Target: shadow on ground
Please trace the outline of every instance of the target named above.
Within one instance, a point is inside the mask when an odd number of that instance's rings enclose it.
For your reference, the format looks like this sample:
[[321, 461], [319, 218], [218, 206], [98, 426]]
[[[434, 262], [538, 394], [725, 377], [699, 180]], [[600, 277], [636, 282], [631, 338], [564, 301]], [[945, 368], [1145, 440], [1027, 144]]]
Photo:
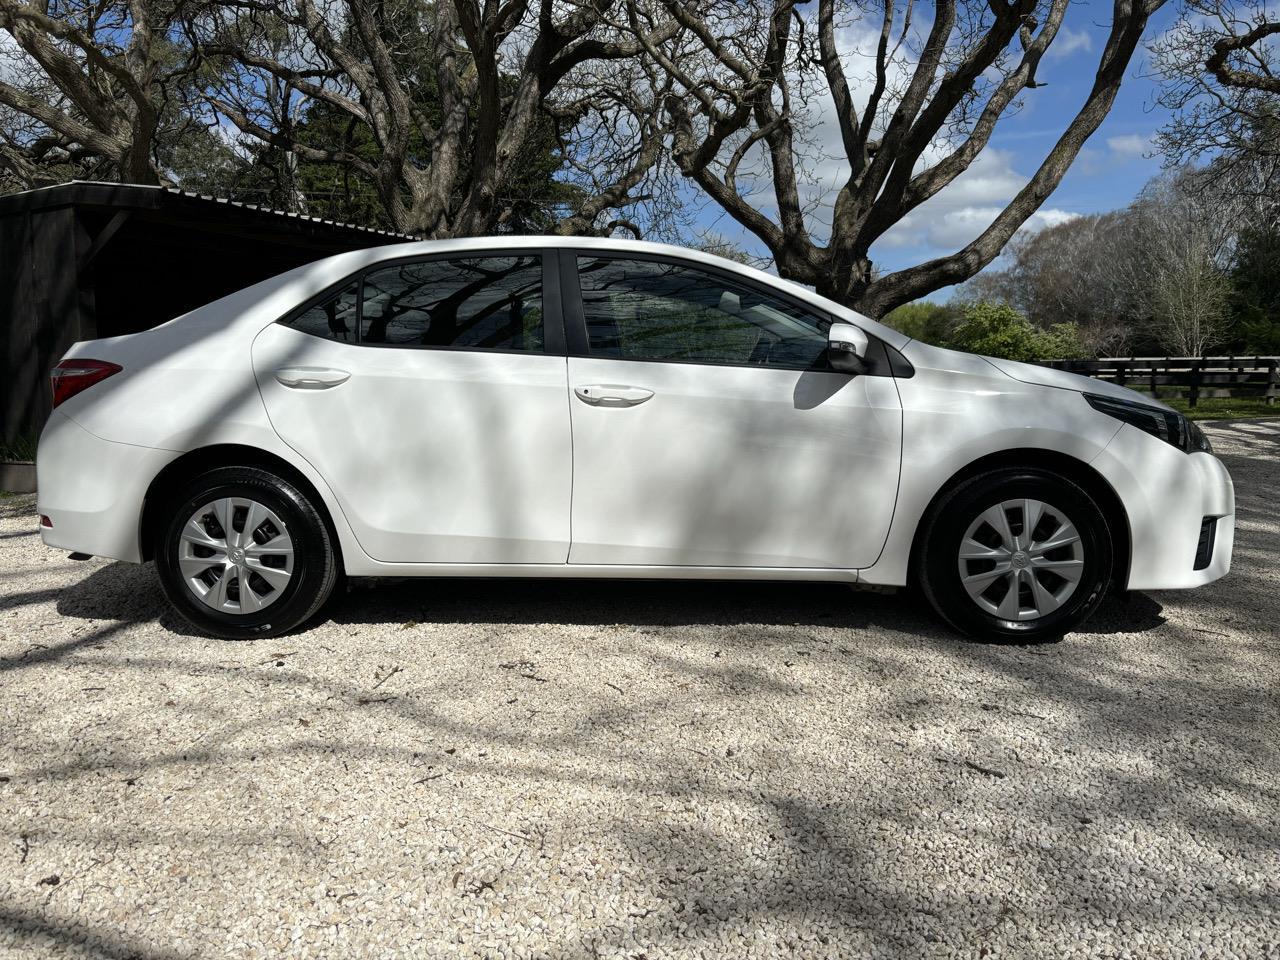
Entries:
[[1280, 917], [1280, 815], [1276, 542], [1274, 440], [1224, 432], [1224, 451], [1241, 493], [1235, 572], [1201, 592], [1109, 598], [1087, 627], [1058, 644], [1030, 647], [965, 644], [940, 627], [915, 594], [865, 595], [834, 585], [501, 580], [385, 582], [339, 599], [312, 630], [275, 640], [231, 644], [193, 634], [165, 607], [151, 568], [111, 563], [23, 588], [21, 576], [0, 583], [7, 741], [0, 753], [0, 824], [17, 842], [0, 849], [0, 931], [104, 956], [187, 957], [182, 937], [202, 929], [218, 953], [249, 944], [272, 953], [291, 947], [290, 931], [263, 933], [241, 921], [324, 916], [330, 954], [387, 953], [401, 933], [433, 937], [441, 951], [475, 955], [521, 930], [558, 958], [702, 951], [719, 956], [763, 953], [918, 957], [945, 946], [960, 954], [1119, 955], [1142, 935], [1151, 954], [1263, 956]]
[[[604, 624], [641, 626], [752, 625], [884, 628], [959, 641], [930, 611], [922, 596], [910, 588], [886, 595], [835, 584], [697, 581], [615, 581], [515, 579], [360, 580], [329, 602], [320, 620], [348, 626], [402, 624], [408, 621], [465, 624]], [[0, 596], [0, 610], [55, 599], [58, 614], [82, 619], [140, 623], [154, 620], [178, 635], [201, 636], [171, 611], [163, 597], [152, 566], [112, 562], [72, 586]], [[1162, 606], [1148, 594], [1112, 592], [1081, 634], [1130, 633], [1163, 624]]]

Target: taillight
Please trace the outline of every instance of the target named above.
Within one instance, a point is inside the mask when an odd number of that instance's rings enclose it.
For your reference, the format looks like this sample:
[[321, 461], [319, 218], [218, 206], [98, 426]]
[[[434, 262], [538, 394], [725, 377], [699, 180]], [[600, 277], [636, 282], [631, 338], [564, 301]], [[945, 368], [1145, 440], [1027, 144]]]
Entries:
[[51, 372], [53, 403], [55, 408], [68, 399], [123, 369], [120, 365], [105, 361], [75, 358], [62, 360]]

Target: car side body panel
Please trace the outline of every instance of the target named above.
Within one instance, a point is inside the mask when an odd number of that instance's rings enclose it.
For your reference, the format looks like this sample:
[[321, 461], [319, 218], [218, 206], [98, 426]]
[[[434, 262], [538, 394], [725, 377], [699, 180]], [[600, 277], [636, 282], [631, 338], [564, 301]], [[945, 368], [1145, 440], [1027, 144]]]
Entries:
[[[1081, 390], [1134, 399], [1134, 394], [1112, 385], [929, 347], [796, 286], [711, 256], [671, 247], [616, 241], [503, 238], [409, 244], [359, 251], [320, 261], [248, 288], [145, 333], [75, 345], [68, 355], [120, 362], [124, 370], [58, 406], [41, 437], [38, 460], [38, 508], [55, 522], [42, 536], [49, 545], [129, 561], [141, 560], [140, 524], [146, 491], [162, 469], [185, 453], [224, 443], [247, 446], [282, 458], [316, 487], [336, 530], [347, 573], [358, 576], [592, 576], [833, 580], [895, 585], [906, 583], [914, 537], [927, 508], [950, 478], [982, 457], [1013, 450], [1050, 450], [1089, 465], [1111, 486], [1127, 514], [1133, 546], [1127, 585], [1133, 589], [1181, 588], [1207, 583], [1229, 570], [1235, 500], [1227, 472], [1212, 455], [1188, 454], [1090, 408]], [[852, 550], [845, 558], [797, 545], [753, 551], [754, 567], [733, 563], [725, 543], [692, 558], [697, 565], [647, 562], [641, 551], [627, 564], [599, 564], [585, 551], [580, 564], [567, 564], [569, 543], [553, 531], [567, 502], [552, 496], [551, 525], [493, 539], [551, 545], [549, 552], [510, 553], [510, 542], [491, 552], [451, 553], [441, 562], [407, 562], [356, 537], [345, 506], [318, 467], [281, 439], [264, 403], [252, 360], [253, 341], [289, 311], [365, 267], [394, 258], [517, 248], [581, 247], [600, 243], [600, 249], [676, 257], [772, 284], [904, 352], [917, 375], [862, 384], [874, 419], [846, 427], [845, 443], [887, 443], [901, 431], [901, 477], [877, 474], [873, 491], [835, 477], [817, 478], [814, 485], [830, 503], [857, 498], [866, 527], [850, 534], [883, 545], [874, 551]], [[1215, 548], [1207, 566], [1193, 570], [1201, 521], [1217, 517]], [[564, 404], [573, 404], [564, 357], [544, 355], [550, 381], [562, 377]], [[525, 457], [537, 457], [523, 438], [502, 434]]]
[[54, 526], [41, 528], [43, 542], [48, 546], [134, 563], [143, 560], [139, 532], [142, 505], [153, 477], [181, 454], [173, 451], [110, 441], [94, 435], [58, 409], [53, 411], [40, 437], [37, 465], [38, 513], [50, 518]]
[[[916, 367], [918, 376], [897, 381], [904, 407], [903, 478], [893, 527], [883, 553], [875, 564], [859, 572], [860, 583], [902, 585], [907, 579], [916, 531], [930, 505], [953, 477], [985, 456], [1020, 450], [1048, 451], [1072, 457], [1097, 472], [1119, 498], [1129, 523], [1130, 564], [1121, 581], [1130, 589], [1172, 589], [1197, 586], [1222, 576], [1229, 570], [1234, 524], [1234, 496], [1230, 478], [1219, 460], [1207, 454], [1188, 454], [1129, 425], [1097, 413], [1082, 396], [1081, 389], [1131, 400], [1135, 395], [1123, 388], [1050, 370], [1043, 384], [1012, 375], [1028, 365], [999, 362], [913, 342], [903, 352]], [[1216, 545], [1208, 567], [1193, 569], [1202, 518], [1218, 517]]]
[[633, 385], [653, 395], [632, 408], [597, 406], [572, 399], [574, 467], [573, 543], [571, 564], [755, 567], [857, 568], [875, 560], [887, 535], [898, 490], [902, 416], [892, 377], [857, 377], [831, 372], [569, 357], [570, 387], [608, 382]]
[[[54, 521], [53, 532], [46, 531], [46, 542], [99, 556], [136, 562], [142, 560], [141, 523], [147, 489], [163, 469], [185, 453], [222, 445], [245, 446], [280, 458], [300, 472], [320, 494], [345, 556], [358, 557], [360, 550], [338, 502], [325, 479], [283, 442], [270, 423], [253, 377], [248, 343], [238, 319], [241, 294], [227, 298], [226, 326], [192, 315], [194, 331], [177, 321], [143, 333], [75, 344], [67, 356], [89, 356], [121, 363], [125, 370], [58, 406], [42, 434], [38, 462], [38, 509]], [[135, 495], [118, 495], [111, 507], [80, 517], [82, 499], [77, 470], [105, 489], [112, 477]], [[62, 420], [76, 425], [81, 433], [63, 428]]]
[[956, 474], [984, 457], [1012, 450], [1043, 450], [1063, 454], [1087, 464], [1103, 451], [1119, 428], [1119, 422], [1098, 415], [1078, 392], [1033, 386], [1007, 376], [980, 357], [937, 348], [916, 341], [902, 351], [916, 368], [916, 376], [896, 380], [903, 407], [903, 475], [892, 526], [883, 551], [875, 562], [860, 572], [860, 581], [872, 584], [899, 585], [906, 584], [915, 534], [930, 504]]
[[[332, 342], [273, 323], [259, 333], [252, 350], [261, 396], [277, 433], [331, 485], [362, 549], [372, 559], [390, 562], [564, 563], [568, 556], [573, 457], [566, 390], [566, 358], [548, 354], [389, 348]], [[290, 368], [341, 370], [349, 378], [323, 390], [282, 385], [275, 373]]]

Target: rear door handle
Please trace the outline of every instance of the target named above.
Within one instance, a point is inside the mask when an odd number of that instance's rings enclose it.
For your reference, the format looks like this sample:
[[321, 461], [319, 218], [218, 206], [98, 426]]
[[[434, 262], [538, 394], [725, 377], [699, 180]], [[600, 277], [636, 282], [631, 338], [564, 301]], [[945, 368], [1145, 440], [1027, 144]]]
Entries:
[[274, 375], [276, 380], [284, 386], [295, 389], [319, 390], [332, 388], [346, 382], [352, 375], [347, 371], [332, 368], [314, 367], [291, 367], [277, 370]]
[[606, 384], [580, 385], [574, 388], [575, 395], [582, 401], [592, 406], [609, 407], [630, 407], [643, 403], [654, 395], [653, 391], [640, 387]]

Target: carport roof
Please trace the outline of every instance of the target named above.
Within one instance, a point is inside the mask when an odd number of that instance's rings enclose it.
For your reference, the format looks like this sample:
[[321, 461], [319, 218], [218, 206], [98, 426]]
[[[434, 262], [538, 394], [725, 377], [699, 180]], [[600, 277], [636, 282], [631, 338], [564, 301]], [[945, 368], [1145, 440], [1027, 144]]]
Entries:
[[0, 196], [0, 218], [70, 206], [110, 208], [117, 210], [152, 210], [203, 216], [219, 211], [221, 215], [281, 227], [290, 222], [305, 229], [309, 226], [399, 240], [417, 239], [407, 234], [367, 227], [186, 191], [172, 187], [80, 181]]

